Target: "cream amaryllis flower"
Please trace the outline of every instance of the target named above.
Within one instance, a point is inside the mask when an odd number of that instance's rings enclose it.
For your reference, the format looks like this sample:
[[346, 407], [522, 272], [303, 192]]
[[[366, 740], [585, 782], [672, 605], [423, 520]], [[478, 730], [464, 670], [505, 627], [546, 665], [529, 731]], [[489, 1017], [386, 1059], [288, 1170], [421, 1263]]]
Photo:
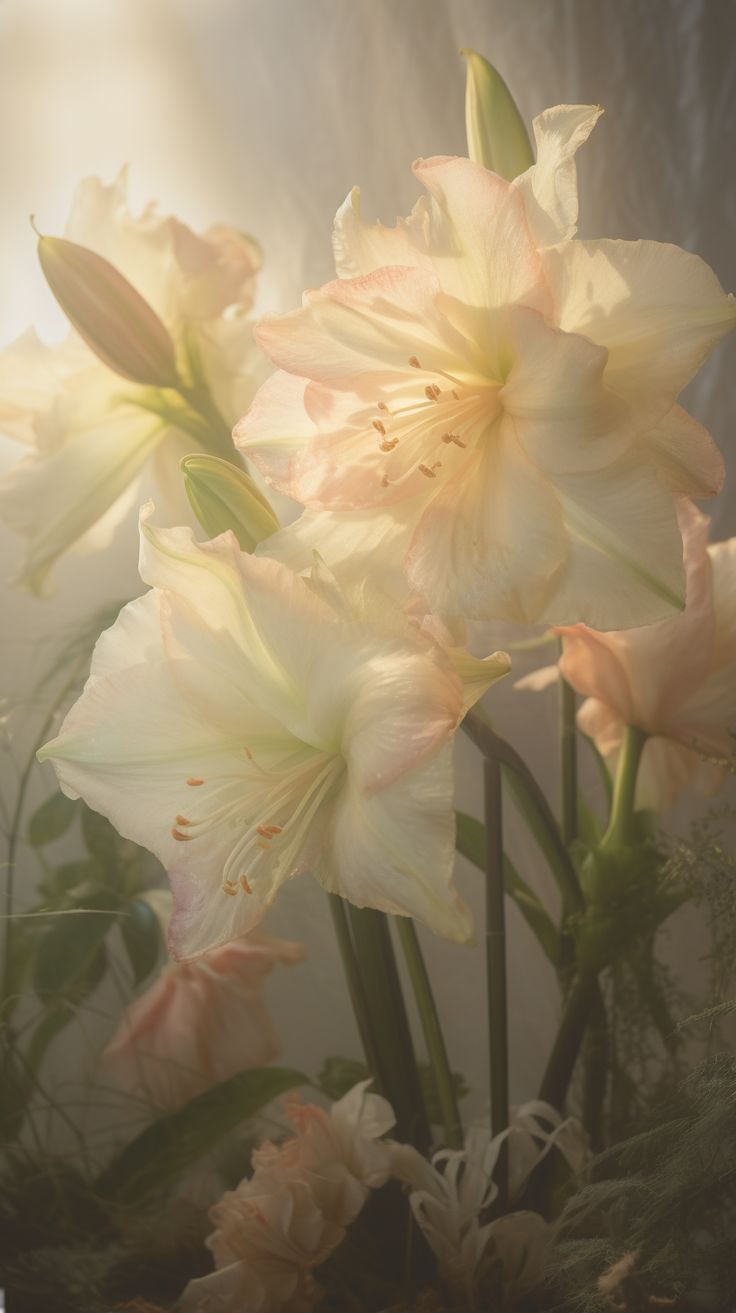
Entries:
[[358, 1216], [370, 1192], [387, 1181], [391, 1164], [391, 1150], [380, 1138], [395, 1124], [391, 1107], [383, 1098], [367, 1091], [368, 1081], [359, 1083], [327, 1112], [315, 1106], [302, 1104], [295, 1095], [287, 1101], [286, 1113], [297, 1134], [279, 1146], [267, 1144], [253, 1153], [253, 1175], [222, 1197], [209, 1214], [216, 1228], [207, 1241], [217, 1265], [213, 1274], [189, 1283], [180, 1306], [185, 1313], [301, 1313], [317, 1304], [321, 1293], [311, 1274], [343, 1240], [346, 1227]]
[[[338, 213], [334, 234], [339, 279], [305, 295], [302, 309], [260, 321], [257, 338], [278, 367], [235, 432], [237, 443], [272, 484], [315, 511], [330, 512], [328, 564], [359, 549], [374, 514], [390, 515], [398, 526], [387, 551], [402, 550], [408, 580], [438, 614], [564, 623], [582, 621], [600, 628], [654, 622], [683, 606], [682, 551], [673, 495], [712, 496], [722, 481], [722, 462], [708, 434], [675, 403], [713, 345], [736, 323], [736, 309], [709, 268], [697, 256], [656, 241], [571, 240], [577, 217], [574, 152], [593, 127], [598, 108], [560, 105], [535, 120], [538, 163], [511, 184], [467, 159], [440, 157], [417, 162], [413, 171], [429, 193], [395, 229], [363, 223], [354, 191]], [[320, 521], [313, 516], [294, 532], [319, 541]]]
[[509, 668], [505, 653], [481, 661], [445, 651], [409, 619], [391, 630], [372, 617], [355, 616], [332, 578], [319, 571], [308, 581], [278, 563], [241, 552], [232, 533], [199, 544], [188, 529], [154, 529], [148, 508], [142, 515], [140, 570], [152, 591], [127, 606], [97, 644], [86, 689], [40, 757], [53, 760], [63, 791], [108, 816], [120, 833], [153, 850], [169, 872], [176, 904], [168, 935], [175, 957], [190, 957], [252, 930], [287, 879], [310, 870], [324, 888], [360, 905], [416, 917], [446, 937], [465, 941], [471, 933], [470, 914], [452, 887], [454, 839], [452, 736], [466, 708]]
[[[177, 464], [182, 456], [203, 446], [176, 397], [131, 383], [103, 365], [74, 331], [58, 346], [45, 345], [31, 329], [0, 354], [0, 429], [33, 448], [0, 482], [0, 515], [28, 544], [20, 581], [39, 593], [49, 590], [48, 575], [56, 559], [70, 548], [88, 550], [104, 546], [126, 511], [155, 488], [159, 505], [167, 498], [168, 514], [175, 523], [189, 513]], [[221, 414], [225, 431], [244, 410], [268, 370], [254, 339], [250, 313], [260, 256], [254, 242], [230, 228], [216, 226], [200, 237], [175, 218], [160, 216], [151, 204], [137, 217], [128, 211], [126, 171], [109, 186], [92, 177], [77, 187], [66, 231], [67, 238], [104, 256], [127, 278], [164, 321], [183, 359], [194, 362]]]
[[636, 806], [664, 812], [686, 786], [708, 797], [720, 789], [736, 749], [736, 538], [708, 545], [708, 519], [687, 503], [682, 512], [687, 578], [687, 607], [681, 616], [659, 625], [604, 635], [580, 626], [562, 630], [564, 646], [560, 667], [566, 679], [587, 699], [577, 715], [581, 730], [592, 737], [606, 758], [616, 759], [626, 725], [634, 725], [648, 733], [637, 778]]
[[305, 957], [302, 945], [277, 939], [257, 931], [247, 937], [222, 946], [192, 962], [172, 964], [125, 1012], [115, 1034], [100, 1058], [105, 1079], [130, 1092], [141, 1087], [157, 1108], [173, 1111], [198, 1094], [242, 1070], [271, 1063], [280, 1053], [280, 1041], [262, 997], [264, 982], [276, 964], [292, 965]]

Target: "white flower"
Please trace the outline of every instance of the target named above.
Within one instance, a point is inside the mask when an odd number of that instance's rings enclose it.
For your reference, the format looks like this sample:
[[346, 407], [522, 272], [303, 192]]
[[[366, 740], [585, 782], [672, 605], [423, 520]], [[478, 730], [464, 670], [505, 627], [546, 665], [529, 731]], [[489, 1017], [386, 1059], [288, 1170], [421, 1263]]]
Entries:
[[[360, 550], [364, 538], [379, 538], [373, 558], [401, 561], [408, 581], [442, 615], [562, 623], [582, 621], [602, 629], [655, 622], [684, 605], [681, 540], [675, 514], [676, 495], [711, 496], [722, 481], [722, 461], [708, 434], [676, 404], [710, 349], [736, 324], [736, 307], [701, 259], [666, 243], [572, 239], [578, 212], [574, 154], [600, 114], [596, 107], [558, 105], [535, 120], [538, 162], [512, 184], [469, 160], [441, 157], [416, 162], [414, 172], [427, 191], [409, 217], [391, 228], [363, 223], [355, 190], [338, 213], [334, 230], [338, 279], [306, 294], [301, 309], [261, 320], [256, 336], [277, 367], [235, 432], [237, 442], [274, 486], [305, 504], [309, 518], [295, 533], [308, 540], [321, 530], [315, 512], [329, 513], [328, 544], [317, 544], [330, 565]], [[384, 548], [372, 518], [394, 521]]]
[[63, 791], [108, 816], [120, 833], [153, 850], [169, 871], [176, 902], [169, 937], [175, 956], [192, 956], [247, 932], [257, 923], [285, 881], [310, 870], [324, 888], [360, 905], [417, 917], [439, 933], [461, 941], [471, 936], [470, 914], [453, 889], [454, 836], [452, 738], [463, 711], [509, 668], [503, 653], [482, 662], [448, 653], [405, 619], [395, 628], [353, 614], [335, 582], [319, 570], [311, 581], [297, 576], [278, 563], [242, 553], [231, 533], [200, 545], [188, 529], [160, 530], [150, 525], [150, 510], [142, 515], [141, 574], [153, 591], [127, 606], [97, 644], [87, 685], [56, 737], [39, 755], [53, 760]]
[[[160, 506], [167, 497], [171, 519], [179, 522], [188, 512], [178, 468], [179, 458], [215, 439], [200, 419], [197, 423], [172, 391], [138, 387], [105, 367], [73, 331], [58, 347], [47, 346], [30, 330], [0, 354], [0, 428], [32, 449], [0, 482], [0, 515], [28, 544], [20, 581], [38, 592], [49, 591], [49, 573], [56, 559], [69, 549], [90, 550], [104, 546], [127, 511], [154, 489]], [[172, 335], [184, 373], [200, 372], [220, 413], [224, 437], [267, 373], [248, 320], [260, 256], [253, 242], [229, 228], [214, 227], [200, 237], [175, 218], [160, 216], [151, 204], [137, 217], [128, 211], [126, 171], [109, 186], [91, 177], [77, 187], [66, 231], [67, 238], [109, 259], [155, 310]]]

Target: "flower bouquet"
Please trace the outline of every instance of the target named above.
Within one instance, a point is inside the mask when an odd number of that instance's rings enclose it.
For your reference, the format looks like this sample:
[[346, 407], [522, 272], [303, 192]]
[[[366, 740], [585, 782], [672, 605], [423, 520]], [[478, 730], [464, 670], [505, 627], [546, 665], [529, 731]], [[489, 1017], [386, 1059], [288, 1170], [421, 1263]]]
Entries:
[[[41, 710], [9, 810], [2, 1024], [3, 1274], [11, 1309], [204, 1313], [426, 1313], [727, 1308], [734, 1289], [735, 1061], [719, 1031], [729, 1012], [736, 916], [725, 807], [701, 817], [686, 840], [661, 831], [658, 819], [685, 789], [713, 797], [732, 769], [736, 710], [736, 541], [708, 543], [708, 520], [694, 504], [719, 492], [723, 463], [710, 435], [677, 401], [711, 349], [736, 325], [736, 306], [699, 256], [657, 241], [578, 240], [576, 157], [602, 113], [598, 106], [556, 105], [533, 120], [534, 149], [507, 86], [484, 57], [467, 50], [467, 158], [439, 156], [414, 163], [419, 200], [392, 228], [364, 220], [356, 188], [336, 213], [334, 281], [306, 293], [301, 308], [252, 319], [260, 252], [255, 240], [220, 225], [201, 235], [153, 208], [130, 214], [125, 179], [80, 184], [64, 238], [39, 236], [40, 266], [72, 329], [54, 348], [29, 332], [0, 356], [0, 425], [31, 449], [0, 485], [0, 513], [28, 544], [20, 582], [43, 594], [62, 553], [105, 546], [134, 504], [139, 510], [141, 596], [96, 615], [57, 650], [35, 699]], [[263, 996], [266, 976], [285, 965], [297, 990], [302, 945], [267, 933], [268, 910], [302, 874], [321, 885], [355, 1019], [355, 1053], [317, 1055], [309, 1072], [274, 1065], [281, 1048]], [[559, 1026], [544, 1057], [542, 1082], [517, 1107], [510, 1098], [506, 909], [513, 904], [559, 985]], [[450, 939], [460, 973], [469, 953], [485, 955], [487, 989], [464, 1024], [489, 1057], [481, 1116], [467, 1116], [421, 935]], [[497, 723], [499, 701], [539, 697], [553, 684], [559, 703], [559, 807]], [[112, 984], [120, 990], [82, 1110], [54, 1087], [51, 1045], [80, 1028]], [[668, 920], [688, 905], [710, 933], [708, 997], [686, 1000], [661, 951]], [[459, 731], [472, 742], [484, 800], [483, 820], [455, 810], [453, 751]], [[555, 887], [544, 899], [507, 842], [507, 805], [516, 808]], [[485, 881], [485, 920], [477, 923], [454, 881], [457, 850]], [[52, 763], [60, 788], [27, 818], [26, 799], [36, 760]], [[19, 842], [27, 840], [42, 866], [37, 889], [14, 887]], [[85, 855], [55, 866], [45, 853], [76, 830]]]

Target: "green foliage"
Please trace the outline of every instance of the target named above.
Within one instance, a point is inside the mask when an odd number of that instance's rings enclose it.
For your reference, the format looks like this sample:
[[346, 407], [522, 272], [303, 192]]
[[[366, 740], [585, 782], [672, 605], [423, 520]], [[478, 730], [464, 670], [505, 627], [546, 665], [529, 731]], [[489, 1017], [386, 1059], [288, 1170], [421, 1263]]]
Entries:
[[592, 1181], [570, 1200], [560, 1220], [551, 1268], [561, 1295], [567, 1296], [570, 1313], [594, 1313], [616, 1307], [599, 1281], [628, 1254], [631, 1270], [616, 1294], [636, 1293], [642, 1303], [620, 1303], [619, 1308], [651, 1307], [644, 1299], [678, 1298], [696, 1292], [709, 1295], [712, 1308], [729, 1308], [736, 1280], [736, 1255], [733, 1244], [732, 1221], [736, 1204], [736, 1058], [723, 1054], [705, 1061], [681, 1083], [674, 1096], [651, 1116], [644, 1130], [601, 1156], [592, 1167]]
[[43, 846], [62, 836], [70, 827], [75, 819], [78, 811], [78, 805], [61, 792], [55, 792], [42, 803], [31, 816], [28, 827], [28, 840], [35, 847]]
[[165, 1193], [183, 1172], [216, 1146], [223, 1136], [256, 1115], [265, 1105], [292, 1088], [310, 1083], [308, 1078], [298, 1071], [273, 1067], [242, 1072], [196, 1097], [179, 1110], [157, 1120], [123, 1148], [102, 1173], [96, 1184], [97, 1191], [104, 1198], [127, 1206], [136, 1205], [153, 1194]]
[[52, 918], [50, 926], [39, 942], [34, 975], [34, 988], [41, 999], [54, 1001], [60, 998], [73, 998], [77, 1001], [88, 994], [100, 978], [99, 967], [104, 962], [103, 943], [110, 929], [116, 923], [119, 913], [117, 899], [101, 891], [94, 896], [94, 907], [73, 907]]
[[[516, 904], [549, 960], [556, 966], [560, 960], [560, 939], [558, 931], [541, 901], [519, 874], [508, 856], [504, 853], [504, 880], [506, 893]], [[485, 873], [486, 863], [486, 845], [485, 826], [474, 818], [461, 812], [456, 812], [456, 850]]]
[[154, 969], [159, 959], [161, 940], [158, 920], [149, 903], [139, 899], [133, 899], [128, 903], [121, 921], [121, 932], [133, 975], [133, 983], [137, 988]]

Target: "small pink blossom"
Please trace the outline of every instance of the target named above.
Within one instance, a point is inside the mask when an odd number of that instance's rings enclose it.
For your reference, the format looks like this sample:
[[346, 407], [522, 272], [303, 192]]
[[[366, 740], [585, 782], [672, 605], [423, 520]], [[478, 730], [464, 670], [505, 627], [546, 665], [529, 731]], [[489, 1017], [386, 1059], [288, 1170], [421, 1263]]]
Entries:
[[280, 1054], [280, 1041], [262, 997], [263, 982], [277, 964], [291, 965], [304, 959], [303, 946], [256, 932], [220, 947], [194, 960], [170, 965], [155, 983], [126, 1010], [116, 1033], [102, 1056], [102, 1071], [124, 1089], [144, 1088], [158, 1109], [174, 1110], [200, 1093], [240, 1071], [270, 1063]]
[[681, 616], [655, 626], [603, 634], [581, 625], [559, 630], [565, 640], [560, 670], [573, 687], [587, 698], [577, 717], [581, 730], [592, 737], [606, 758], [615, 760], [627, 724], [647, 732], [637, 784], [636, 805], [658, 811], [668, 810], [684, 787], [710, 797], [721, 787], [734, 752], [736, 727], [736, 538], [708, 545], [708, 520], [689, 503], [683, 504], [680, 519], [685, 545], [687, 605]]

